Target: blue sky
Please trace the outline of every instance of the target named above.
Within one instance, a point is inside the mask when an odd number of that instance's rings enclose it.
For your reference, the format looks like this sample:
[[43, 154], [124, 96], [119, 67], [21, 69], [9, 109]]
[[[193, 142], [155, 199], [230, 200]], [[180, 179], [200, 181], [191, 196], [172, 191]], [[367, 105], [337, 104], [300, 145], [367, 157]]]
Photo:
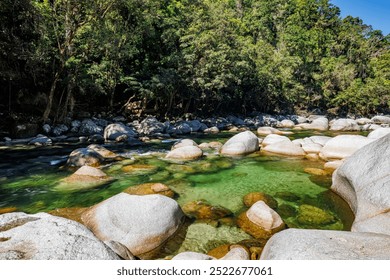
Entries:
[[383, 34], [386, 35], [390, 33], [390, 0], [330, 0], [331, 3], [337, 6], [341, 9], [341, 15], [343, 18], [348, 15], [361, 18], [365, 24], [372, 25], [374, 29], [382, 30]]

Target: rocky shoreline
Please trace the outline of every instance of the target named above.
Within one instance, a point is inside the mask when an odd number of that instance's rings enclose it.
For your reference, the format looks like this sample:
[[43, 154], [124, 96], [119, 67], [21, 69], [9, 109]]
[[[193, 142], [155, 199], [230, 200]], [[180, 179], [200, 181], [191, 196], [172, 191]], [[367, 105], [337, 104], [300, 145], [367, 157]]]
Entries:
[[200, 133], [215, 134], [223, 131], [236, 132], [248, 130], [256, 130], [265, 127], [260, 134], [283, 134], [284, 132], [278, 129], [286, 130], [351, 131], [349, 132], [370, 131], [390, 126], [390, 116], [375, 116], [371, 118], [360, 118], [356, 119], [344, 118], [333, 119], [329, 120], [326, 116], [318, 115], [303, 116], [291, 115], [286, 116], [278, 115], [257, 114], [253, 117], [242, 118], [234, 116], [207, 118], [181, 119], [161, 122], [154, 117], [147, 117], [142, 120], [127, 121], [126, 117], [120, 116], [105, 119], [98, 117], [79, 119], [68, 119], [65, 123], [53, 125], [45, 124], [40, 127], [30, 123], [16, 125], [12, 130], [13, 138], [9, 135], [0, 140], [0, 146], [5, 146], [25, 144], [39, 146], [45, 146], [57, 143], [123, 143], [136, 145], [153, 138], [162, 139], [173, 137], [180, 137], [194, 133]]
[[[182, 252], [172, 259], [260, 259], [287, 259], [390, 259], [390, 232], [389, 225], [390, 193], [389, 155], [390, 132], [389, 123], [386, 117], [375, 117], [370, 120], [336, 120], [330, 121], [322, 116], [312, 116], [310, 122], [306, 119], [282, 120], [270, 119], [249, 125], [253, 120], [232, 119], [228, 122], [217, 122], [183, 121], [173, 124], [164, 124], [152, 118], [126, 125], [120, 122], [100, 126], [91, 120], [82, 121], [77, 133], [83, 133], [87, 143], [98, 135], [101, 143], [131, 143], [147, 141], [152, 138], [162, 139], [186, 135], [195, 132], [211, 133], [226, 130], [237, 133], [225, 143], [214, 142], [198, 144], [190, 139], [179, 140], [164, 157], [169, 161], [191, 161], [207, 156], [210, 149], [226, 157], [244, 156], [257, 152], [274, 154], [290, 157], [304, 157], [310, 160], [325, 160], [324, 168], [304, 171], [316, 174], [333, 174], [332, 190], [340, 195], [350, 206], [356, 217], [351, 232], [317, 230], [287, 229], [282, 219], [274, 209], [274, 200], [264, 194], [253, 193], [243, 199], [249, 208], [238, 217], [237, 224], [245, 232], [259, 241], [270, 239], [265, 245], [253, 245], [233, 244], [208, 255], [194, 252]], [[70, 220], [68, 215], [60, 212], [50, 214], [42, 213], [31, 215], [17, 212], [0, 215], [0, 259], [153, 259], [167, 243], [174, 241], [185, 231], [187, 217], [210, 219], [222, 219], [229, 215], [229, 210], [220, 208], [200, 202], [181, 208], [173, 198], [174, 193], [164, 184], [147, 184], [123, 192], [88, 208], [77, 210], [77, 215]], [[76, 149], [69, 155], [66, 166], [77, 170], [58, 184], [57, 189], [90, 188], [107, 183], [112, 179], [99, 168], [104, 163], [115, 161], [130, 161], [99, 145], [92, 144], [87, 147]], [[366, 137], [357, 135], [339, 135], [335, 137], [317, 136], [291, 140], [286, 136], [293, 130], [350, 131], [374, 130]], [[40, 136], [29, 143], [36, 146], [49, 145], [47, 136]], [[154, 167], [136, 165], [130, 163], [122, 168], [125, 172]], [[312, 207], [304, 210], [309, 213], [321, 210]], [[333, 219], [324, 212], [320, 212], [324, 219]], [[37, 235], [43, 236], [38, 240], [32, 237]], [[249, 130], [257, 129], [257, 135]]]

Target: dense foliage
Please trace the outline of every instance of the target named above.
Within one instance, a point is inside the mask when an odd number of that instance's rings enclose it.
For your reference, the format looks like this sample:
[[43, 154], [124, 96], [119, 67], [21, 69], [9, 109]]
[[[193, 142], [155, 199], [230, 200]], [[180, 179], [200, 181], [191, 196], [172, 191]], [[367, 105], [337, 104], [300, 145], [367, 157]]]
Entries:
[[0, 69], [1, 111], [23, 111], [58, 120], [77, 110], [91, 110], [98, 107], [117, 112], [137, 102], [143, 110], [161, 115], [179, 115], [184, 113], [207, 114], [231, 111], [245, 114], [254, 110], [266, 112], [291, 112], [295, 110], [317, 108], [343, 114], [347, 113], [366, 114], [389, 111], [390, 102], [390, 37], [366, 25], [358, 18], [348, 17], [341, 19], [339, 9], [327, 0], [102, 0], [88, 1], [66, 0], [2, 0], [0, 4]]

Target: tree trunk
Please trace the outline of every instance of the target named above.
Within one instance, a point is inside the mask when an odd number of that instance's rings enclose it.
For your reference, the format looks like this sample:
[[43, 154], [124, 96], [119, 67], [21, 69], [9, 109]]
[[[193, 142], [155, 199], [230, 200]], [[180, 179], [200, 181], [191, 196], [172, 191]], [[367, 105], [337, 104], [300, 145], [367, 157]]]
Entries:
[[52, 109], [53, 102], [54, 96], [59, 78], [60, 77], [60, 73], [58, 71], [55, 75], [54, 79], [51, 86], [48, 98], [48, 102], [47, 103], [46, 108], [43, 115], [43, 121], [45, 122], [47, 121]]

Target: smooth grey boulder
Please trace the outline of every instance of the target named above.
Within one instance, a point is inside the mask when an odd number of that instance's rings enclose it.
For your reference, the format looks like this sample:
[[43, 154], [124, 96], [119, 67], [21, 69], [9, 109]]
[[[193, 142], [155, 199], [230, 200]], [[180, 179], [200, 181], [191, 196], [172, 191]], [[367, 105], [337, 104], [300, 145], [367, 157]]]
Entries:
[[80, 148], [71, 152], [68, 159], [67, 164], [69, 166], [80, 167], [86, 165], [95, 167], [100, 165], [104, 160], [104, 158], [97, 152], [96, 151], [89, 148]]
[[366, 145], [367, 145], [375, 140], [362, 136], [358, 135], [338, 135], [332, 139], [327, 142], [321, 150], [320, 154], [319, 154], [321, 158], [328, 161], [333, 160], [339, 159], [343, 159], [350, 156], [355, 152]]
[[390, 260], [390, 236], [381, 234], [322, 230], [291, 229], [287, 229], [272, 236], [265, 246], [261, 255], [261, 260], [386, 260]]
[[178, 141], [172, 146], [171, 150], [175, 150], [175, 149], [187, 146], [194, 146], [198, 147], [198, 144], [194, 141], [191, 139], [182, 139]]
[[282, 120], [277, 126], [277, 127], [286, 128], [292, 128], [296, 125], [295, 124], [292, 120], [284, 119], [286, 120]]
[[100, 240], [105, 241], [113, 240], [122, 244], [128, 248], [133, 255], [137, 256], [155, 249], [161, 245], [178, 230], [182, 223], [184, 218], [184, 214], [175, 200], [161, 195], [147, 195], [143, 196], [120, 193], [86, 210], [81, 217], [83, 222]]
[[327, 118], [323, 117], [317, 117], [319, 118], [315, 118], [311, 123], [303, 123], [295, 126], [298, 127], [299, 127], [303, 129], [324, 131], [328, 130], [329, 126], [329, 122]]
[[[362, 224], [364, 220], [368, 222], [364, 228], [367, 231], [390, 234], [389, 227], [390, 220], [385, 219], [390, 211], [390, 134], [387, 135], [364, 147], [355, 153], [344, 162], [333, 174], [333, 181], [331, 189], [342, 197], [348, 203], [355, 214], [355, 219], [354, 224]], [[383, 222], [373, 225], [369, 220], [375, 217], [379, 220], [379, 216], [383, 216]], [[355, 227], [359, 229], [364, 227]]]
[[360, 129], [360, 127], [355, 120], [351, 119], [339, 119], [332, 122], [332, 123], [329, 129], [329, 130], [334, 131], [359, 131]]
[[168, 153], [166, 156], [167, 159], [186, 160], [193, 160], [202, 157], [203, 153], [203, 151], [197, 146], [181, 146], [183, 147], [176, 148]]
[[253, 133], [249, 131], [245, 131], [238, 134], [237, 134], [231, 138], [222, 146], [221, 150], [221, 154], [228, 155], [236, 156], [237, 155], [243, 155], [255, 152], [259, 150], [259, 140], [257, 136]]
[[107, 140], [115, 141], [117, 138], [124, 135], [128, 137], [129, 138], [133, 138], [138, 135], [137, 134], [133, 129], [121, 123], [114, 123], [116, 124], [111, 124], [107, 126], [104, 130], [104, 139]]
[[372, 121], [373, 122], [379, 124], [390, 124], [390, 117], [388, 116], [376, 116], [371, 119]]
[[367, 138], [372, 139], [378, 139], [390, 133], [390, 128], [379, 128], [373, 131], [368, 134]]
[[141, 121], [141, 122], [138, 127], [137, 130], [140, 134], [148, 135], [152, 135], [158, 133], [164, 133], [165, 131], [165, 125], [157, 120], [156, 118], [152, 117], [148, 117]]
[[0, 260], [22, 260], [26, 259], [41, 260], [119, 260], [120, 258], [109, 248], [102, 242], [95, 237], [91, 231], [81, 224], [71, 220], [42, 213], [31, 215], [19, 212], [0, 215]]
[[306, 154], [305, 150], [301, 147], [295, 144], [291, 141], [288, 139], [289, 140], [277, 142], [273, 144], [268, 145], [262, 149], [264, 150], [264, 151], [272, 153], [277, 154], [288, 156], [305, 156]]
[[52, 145], [53, 141], [48, 137], [44, 135], [40, 134], [39, 135], [31, 140], [28, 144], [30, 145], [41, 146], [48, 146]]
[[262, 146], [265, 146], [275, 144], [281, 142], [291, 142], [291, 141], [288, 137], [275, 134], [269, 134], [264, 138], [262, 142]]
[[93, 121], [90, 119], [86, 119], [82, 121], [78, 132], [82, 135], [89, 136], [95, 134], [103, 134], [103, 128], [99, 126]]

